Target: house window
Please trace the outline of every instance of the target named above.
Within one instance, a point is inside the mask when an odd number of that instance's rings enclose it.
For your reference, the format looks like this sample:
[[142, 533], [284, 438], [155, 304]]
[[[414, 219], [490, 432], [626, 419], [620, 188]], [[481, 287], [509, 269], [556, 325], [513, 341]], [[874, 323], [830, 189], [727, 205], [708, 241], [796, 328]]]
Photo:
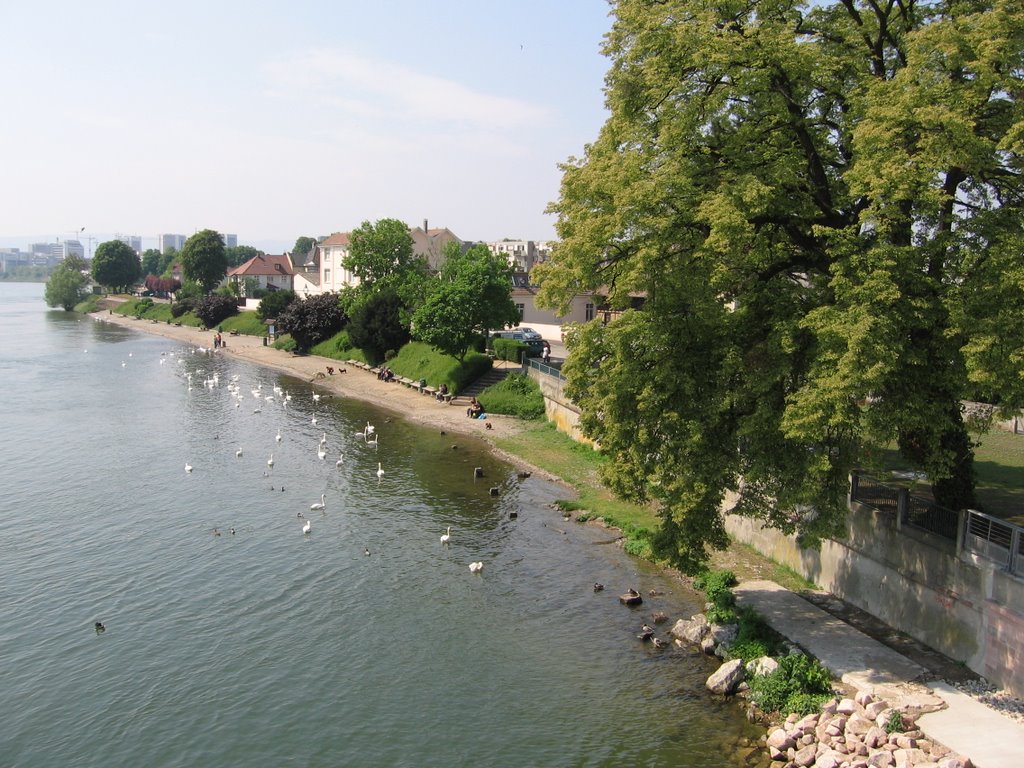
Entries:
[[521, 321], [524, 317], [525, 311], [525, 305], [517, 302], [516, 307]]
[[325, 284], [329, 283], [331, 278], [331, 271], [328, 267], [328, 269], [324, 269], [324, 277], [323, 279]]
[[586, 303], [585, 308], [585, 320], [589, 321], [593, 320], [595, 315], [594, 310], [594, 303]]

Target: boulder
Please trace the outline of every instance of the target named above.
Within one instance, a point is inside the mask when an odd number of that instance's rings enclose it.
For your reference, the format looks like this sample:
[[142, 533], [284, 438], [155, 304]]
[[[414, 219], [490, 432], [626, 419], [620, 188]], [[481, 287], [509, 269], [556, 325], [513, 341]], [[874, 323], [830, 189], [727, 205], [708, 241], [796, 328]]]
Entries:
[[700, 644], [710, 630], [710, 626], [703, 614], [696, 614], [689, 620], [679, 619], [669, 633], [675, 638], [687, 641], [694, 644]]
[[736, 686], [744, 679], [743, 659], [735, 659], [725, 663], [713, 674], [706, 680], [706, 687], [715, 693], [728, 695], [735, 691]]
[[710, 634], [717, 645], [723, 645], [727, 647], [733, 643], [737, 637], [739, 628], [737, 624], [730, 624], [722, 625], [714, 624], [710, 626]]
[[864, 742], [869, 748], [874, 749], [878, 748], [887, 741], [888, 735], [885, 730], [877, 726], [872, 726], [864, 736]]
[[777, 661], [773, 658], [768, 656], [764, 656], [757, 659], [752, 660], [745, 666], [749, 677], [764, 676], [771, 674], [778, 669], [779, 665]]
[[802, 748], [797, 751], [792, 761], [795, 765], [804, 768], [814, 765], [817, 755], [816, 748], [813, 744]]
[[773, 747], [781, 751], [785, 751], [791, 747], [795, 746], [796, 742], [784, 728], [777, 728], [769, 735], [766, 742], [769, 747]]

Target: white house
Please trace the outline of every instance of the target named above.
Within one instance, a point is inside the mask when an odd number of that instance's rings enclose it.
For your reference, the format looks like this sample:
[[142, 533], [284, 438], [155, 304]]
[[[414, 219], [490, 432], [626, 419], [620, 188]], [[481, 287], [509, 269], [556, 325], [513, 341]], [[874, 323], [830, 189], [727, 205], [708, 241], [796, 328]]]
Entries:
[[[351, 244], [351, 232], [338, 232], [329, 236], [318, 244], [318, 284], [313, 280], [304, 280], [296, 290], [299, 295], [314, 295], [319, 293], [338, 292], [344, 287], [358, 285], [360, 279], [344, 266], [344, 260], [348, 256]], [[413, 255], [426, 259], [432, 270], [439, 270], [442, 261], [444, 249], [449, 242], [463, 242], [447, 228], [431, 229], [426, 226], [428, 222], [424, 221], [424, 227], [409, 228], [409, 232], [413, 242]]]
[[251, 298], [248, 294], [254, 289], [273, 290], [293, 290], [293, 280], [294, 272], [291, 260], [287, 253], [280, 255], [258, 255], [250, 259], [241, 265], [228, 271], [227, 276], [228, 280], [239, 286], [241, 295]]

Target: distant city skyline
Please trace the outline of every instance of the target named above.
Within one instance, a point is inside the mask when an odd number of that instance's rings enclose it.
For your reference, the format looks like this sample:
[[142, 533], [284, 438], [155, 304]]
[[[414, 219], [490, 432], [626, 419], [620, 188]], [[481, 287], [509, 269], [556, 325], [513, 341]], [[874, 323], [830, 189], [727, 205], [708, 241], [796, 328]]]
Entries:
[[600, 0], [483, 4], [449, 0], [427, 5], [411, 0], [375, 4], [346, 0], [222, 6], [194, 0], [130, 8], [109, 0], [86, 4], [56, 0], [42, 5], [13, 4], [0, 11], [6, 33], [5, 56], [19, 75], [0, 80], [0, 100], [10, 117], [0, 125], [0, 247], [21, 247], [42, 240], [80, 239], [89, 251], [119, 234], [142, 237], [144, 251], [163, 233], [190, 234], [205, 227], [238, 234], [238, 242], [272, 253], [290, 249], [297, 237], [327, 235], [386, 217], [448, 228], [467, 241], [554, 239], [554, 217], [544, 211], [558, 197], [562, 163], [582, 155], [604, 122], [603, 85], [609, 62], [599, 54], [603, 36], [610, 28], [609, 6]]

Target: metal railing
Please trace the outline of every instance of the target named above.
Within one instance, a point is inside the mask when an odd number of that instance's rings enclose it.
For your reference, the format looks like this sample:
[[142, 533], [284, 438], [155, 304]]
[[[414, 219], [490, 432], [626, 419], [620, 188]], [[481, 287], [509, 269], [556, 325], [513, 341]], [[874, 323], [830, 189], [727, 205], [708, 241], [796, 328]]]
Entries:
[[996, 563], [1015, 575], [1024, 575], [1024, 528], [975, 510], [967, 510], [967, 519], [964, 535], [964, 548]]
[[561, 380], [566, 380], [559, 367], [543, 362], [537, 358], [528, 358], [528, 365], [527, 367], [536, 369], [542, 373], [555, 377]]
[[[933, 533], [956, 543], [958, 547], [989, 560], [1013, 574], [1024, 577], [1024, 527], [991, 516], [975, 510], [954, 511], [921, 497], [911, 495], [908, 489], [885, 484], [869, 475], [854, 471], [851, 475], [850, 499], [882, 511], [895, 513], [898, 528], [905, 525]], [[962, 515], [964, 518], [962, 540], [960, 536]]]

